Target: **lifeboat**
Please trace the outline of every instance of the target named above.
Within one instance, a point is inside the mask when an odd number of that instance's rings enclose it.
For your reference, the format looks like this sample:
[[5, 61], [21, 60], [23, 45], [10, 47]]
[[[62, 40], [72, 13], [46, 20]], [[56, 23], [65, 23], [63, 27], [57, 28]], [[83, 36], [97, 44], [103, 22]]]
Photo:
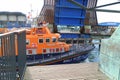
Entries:
[[[33, 60], [33, 59], [35, 60], [40, 59], [38, 60], [45, 58], [47, 58], [51, 56], [55, 56], [60, 54], [65, 53], [70, 51], [71, 45], [69, 44], [64, 43], [66, 42], [59, 42], [60, 34], [56, 33], [51, 33], [48, 27], [44, 25], [43, 26], [35, 27], [27, 29], [26, 30], [26, 50], [27, 60], [30, 61], [28, 60]], [[17, 30], [16, 28], [14, 29], [12, 29], [8, 31], [8, 29], [6, 28], [2, 28], [1, 27], [0, 32], [3, 33], [9, 32]], [[17, 49], [16, 51], [16, 57], [18, 54]], [[0, 55], [1, 57], [1, 53]]]
[[71, 47], [71, 45], [69, 44], [64, 43], [66, 42], [59, 42], [60, 34], [56, 33], [51, 33], [47, 26], [40, 26], [42, 27], [37, 27], [31, 28], [27, 30], [26, 31], [26, 49], [27, 59], [33, 59], [33, 55], [39, 57], [40, 59], [42, 55], [42, 59], [44, 55], [44, 58], [49, 56], [52, 55], [52, 56], [61, 54], [62, 53], [69, 52]]
[[[77, 60], [79, 58], [80, 60], [78, 61], [84, 60], [86, 59], [88, 55], [87, 56], [88, 51], [91, 51], [94, 47], [95, 46], [87, 45], [82, 45], [82, 46], [78, 44], [73, 45], [69, 44], [67, 44], [64, 42], [60, 42], [59, 39], [61, 37], [60, 34], [56, 33], [51, 33], [49, 29], [46, 25], [42, 25], [42, 26], [35, 27], [27, 29], [26, 30], [26, 51], [27, 65], [42, 64], [50, 64], [58, 62], [62, 63], [67, 62], [64, 60], [70, 60], [68, 59]], [[17, 48], [16, 49], [16, 56], [18, 55]], [[1, 52], [1, 48], [0, 51], [0, 56], [2, 56]], [[13, 29], [10, 31], [14, 30], [13, 31], [17, 29]]]

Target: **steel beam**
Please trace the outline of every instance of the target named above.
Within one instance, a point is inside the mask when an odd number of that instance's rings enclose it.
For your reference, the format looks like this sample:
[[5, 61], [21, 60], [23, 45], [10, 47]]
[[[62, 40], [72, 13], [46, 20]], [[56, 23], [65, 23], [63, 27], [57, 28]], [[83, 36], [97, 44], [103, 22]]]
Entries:
[[93, 8], [88, 8], [73, 0], [67, 0], [70, 2], [76, 5], [85, 10], [89, 11], [93, 11], [106, 12], [119, 13], [120, 13], [120, 10], [114, 10], [102, 9], [96, 9], [98, 8], [107, 6], [117, 4], [119, 4], [120, 2], [111, 3], [109, 4], [103, 5]]
[[83, 9], [87, 10], [87, 7], [84, 6], [77, 2], [73, 0], [67, 0], [70, 2], [78, 6]]

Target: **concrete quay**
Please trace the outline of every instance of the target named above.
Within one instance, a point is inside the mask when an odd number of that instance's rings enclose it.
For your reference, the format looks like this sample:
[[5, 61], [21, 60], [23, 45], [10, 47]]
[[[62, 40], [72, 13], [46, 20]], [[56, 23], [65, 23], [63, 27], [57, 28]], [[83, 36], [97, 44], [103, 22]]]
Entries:
[[25, 75], [24, 80], [108, 80], [110, 79], [106, 76], [100, 71], [99, 72], [99, 68], [98, 63], [79, 63], [75, 64], [69, 64], [53, 65], [37, 66], [31, 66], [27, 67], [27, 69]]

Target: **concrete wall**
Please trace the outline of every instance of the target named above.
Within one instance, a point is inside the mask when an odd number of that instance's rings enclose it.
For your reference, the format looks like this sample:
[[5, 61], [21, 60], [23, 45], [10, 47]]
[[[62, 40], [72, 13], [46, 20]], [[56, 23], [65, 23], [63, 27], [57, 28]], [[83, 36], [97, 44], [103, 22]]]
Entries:
[[110, 80], [120, 80], [120, 28], [118, 28], [109, 39], [103, 39], [101, 42], [100, 58], [99, 69], [104, 73], [110, 78], [112, 79]]

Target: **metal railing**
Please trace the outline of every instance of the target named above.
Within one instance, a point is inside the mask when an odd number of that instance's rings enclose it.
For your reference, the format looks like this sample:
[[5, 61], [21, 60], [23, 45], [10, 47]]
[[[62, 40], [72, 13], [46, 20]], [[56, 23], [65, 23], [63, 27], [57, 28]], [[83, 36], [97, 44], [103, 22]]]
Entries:
[[17, 39], [17, 47], [16, 45], [18, 52], [17, 60], [18, 66], [17, 64], [18, 72], [18, 73], [20, 80], [23, 80], [25, 68], [26, 68], [26, 32], [24, 31], [20, 31], [22, 32], [16, 32], [15, 35]]
[[0, 35], [0, 51], [1, 49], [0, 54], [1, 54], [0, 59], [0, 80], [16, 80], [16, 61], [15, 50], [15, 46], [14, 39], [15, 41], [14, 33], [9, 33], [11, 34]]
[[[16, 32], [10, 32], [2, 34], [0, 34], [0, 80], [17, 80], [17, 72], [19, 75], [19, 79], [22, 80], [23, 80], [22, 77], [24, 72], [26, 61], [26, 56], [25, 51], [26, 53], [25, 48], [26, 50], [24, 43], [25, 45], [25, 31], [23, 30], [24, 31]], [[17, 70], [18, 68], [18, 72]]]
[[44, 0], [44, 4], [42, 9], [39, 15], [41, 17], [38, 19], [38, 23], [39, 22], [45, 21], [50, 23], [51, 24], [55, 23], [54, 22], [54, 4], [55, 0]]

